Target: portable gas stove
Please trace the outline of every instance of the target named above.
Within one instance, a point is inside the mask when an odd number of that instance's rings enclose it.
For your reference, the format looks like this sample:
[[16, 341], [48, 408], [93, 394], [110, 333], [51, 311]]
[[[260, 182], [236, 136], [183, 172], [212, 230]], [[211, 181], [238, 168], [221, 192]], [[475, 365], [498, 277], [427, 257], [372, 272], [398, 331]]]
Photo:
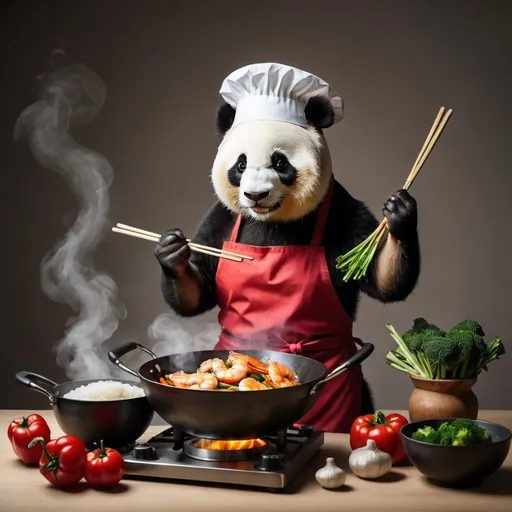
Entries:
[[179, 430], [172, 427], [168, 428], [145, 443], [138, 443], [129, 451], [123, 455], [125, 462], [125, 477], [143, 479], [183, 480], [193, 482], [263, 488], [274, 492], [284, 489], [297, 475], [307, 462], [311, 460], [324, 443], [324, 433], [307, 426], [292, 426], [274, 435], [255, 440], [239, 441], [223, 441], [199, 439], [184, 435]]

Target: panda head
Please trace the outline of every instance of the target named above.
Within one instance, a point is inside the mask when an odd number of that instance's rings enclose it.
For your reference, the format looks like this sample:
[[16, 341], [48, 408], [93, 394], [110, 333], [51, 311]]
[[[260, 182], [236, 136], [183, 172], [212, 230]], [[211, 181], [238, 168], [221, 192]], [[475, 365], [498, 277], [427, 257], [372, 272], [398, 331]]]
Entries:
[[211, 177], [216, 196], [230, 210], [260, 221], [284, 222], [297, 220], [312, 212], [321, 202], [328, 188], [332, 173], [330, 153], [322, 131], [337, 122], [335, 111], [329, 98], [324, 95], [312, 95], [304, 102], [303, 115], [304, 122], [296, 123], [269, 116], [255, 115], [236, 123], [237, 108], [226, 101], [219, 107], [216, 118], [217, 130], [223, 138], [213, 163]]

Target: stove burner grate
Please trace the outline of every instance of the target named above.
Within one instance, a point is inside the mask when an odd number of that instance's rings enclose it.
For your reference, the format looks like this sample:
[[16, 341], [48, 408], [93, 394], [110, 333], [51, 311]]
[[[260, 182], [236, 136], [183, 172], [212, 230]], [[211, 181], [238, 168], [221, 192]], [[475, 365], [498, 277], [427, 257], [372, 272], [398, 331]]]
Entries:
[[244, 461], [259, 458], [261, 453], [265, 451], [269, 446], [268, 442], [261, 440], [249, 440], [244, 443], [249, 444], [253, 444], [253, 446], [247, 447], [222, 449], [221, 447], [215, 449], [215, 444], [220, 445], [230, 443], [234, 444], [238, 441], [212, 441], [197, 438], [185, 441], [183, 448], [184, 454], [194, 459], [205, 461], [217, 462], [238, 461]]

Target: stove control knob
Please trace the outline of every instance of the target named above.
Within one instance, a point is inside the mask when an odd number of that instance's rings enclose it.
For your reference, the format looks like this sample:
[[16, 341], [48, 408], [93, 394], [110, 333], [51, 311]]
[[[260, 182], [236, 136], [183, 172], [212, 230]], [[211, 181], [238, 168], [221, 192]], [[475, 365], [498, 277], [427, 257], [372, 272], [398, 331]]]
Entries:
[[154, 460], [158, 458], [155, 448], [151, 445], [146, 443], [142, 443], [136, 445], [133, 452], [133, 458], [140, 460]]
[[278, 469], [281, 464], [281, 454], [265, 454], [261, 456], [260, 469], [265, 470], [269, 470]]

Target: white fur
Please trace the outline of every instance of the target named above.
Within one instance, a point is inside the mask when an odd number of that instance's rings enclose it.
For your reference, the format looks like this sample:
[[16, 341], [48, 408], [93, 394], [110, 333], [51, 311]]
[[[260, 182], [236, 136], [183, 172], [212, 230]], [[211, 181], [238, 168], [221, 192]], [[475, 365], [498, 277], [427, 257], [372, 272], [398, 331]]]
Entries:
[[[215, 192], [221, 202], [235, 213], [243, 213], [259, 220], [279, 220], [284, 221], [295, 220], [308, 214], [320, 203], [327, 189], [332, 170], [329, 151], [324, 137], [313, 129], [307, 129], [288, 123], [273, 121], [251, 121], [239, 125], [227, 132], [219, 147], [212, 169], [211, 177]], [[282, 184], [277, 173], [270, 166], [272, 153], [278, 151], [283, 153], [298, 172], [296, 183], [289, 188]], [[239, 188], [234, 187], [229, 183], [227, 175], [229, 169], [234, 165], [241, 154], [245, 154], [247, 158], [247, 166], [243, 174]], [[268, 191], [270, 195], [257, 204], [264, 206], [271, 206], [280, 202], [282, 207], [268, 213], [258, 213], [250, 208], [255, 204], [245, 196], [244, 192], [255, 194]]]

